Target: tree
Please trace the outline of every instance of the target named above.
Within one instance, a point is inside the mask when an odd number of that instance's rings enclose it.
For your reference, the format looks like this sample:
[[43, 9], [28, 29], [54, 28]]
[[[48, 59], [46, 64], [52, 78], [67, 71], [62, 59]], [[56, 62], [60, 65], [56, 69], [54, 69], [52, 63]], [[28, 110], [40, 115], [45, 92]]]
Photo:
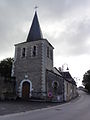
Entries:
[[83, 84], [90, 94], [90, 70], [88, 70], [83, 76], [83, 82], [82, 80]]
[[11, 72], [12, 68], [13, 58], [7, 58], [3, 60], [0, 62], [0, 72], [1, 76], [9, 78], [11, 77]]

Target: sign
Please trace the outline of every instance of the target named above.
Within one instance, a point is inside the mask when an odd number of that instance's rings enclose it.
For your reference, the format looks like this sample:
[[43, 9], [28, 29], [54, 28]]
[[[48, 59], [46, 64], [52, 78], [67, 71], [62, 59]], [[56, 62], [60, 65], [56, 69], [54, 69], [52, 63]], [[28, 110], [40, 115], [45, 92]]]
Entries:
[[48, 97], [51, 98], [52, 96], [52, 92], [48, 92]]

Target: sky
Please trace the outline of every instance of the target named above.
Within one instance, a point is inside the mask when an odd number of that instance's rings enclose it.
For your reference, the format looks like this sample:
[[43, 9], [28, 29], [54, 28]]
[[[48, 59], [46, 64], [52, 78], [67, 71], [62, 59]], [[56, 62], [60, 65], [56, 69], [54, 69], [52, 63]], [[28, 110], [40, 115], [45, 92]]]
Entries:
[[90, 0], [0, 0], [0, 60], [1, 60], [8, 57], [14, 57], [14, 49], [15, 49], [14, 45], [18, 43], [26, 41], [27, 36], [31, 25], [35, 10], [34, 9], [35, 5], [39, 6], [38, 7], [38, 16], [43, 35], [54, 47], [54, 65], [58, 68], [64, 66], [65, 70], [67, 65], [71, 74], [75, 79], [79, 86], [80, 85], [81, 85], [84, 73], [88, 70], [90, 69], [90, 18]]

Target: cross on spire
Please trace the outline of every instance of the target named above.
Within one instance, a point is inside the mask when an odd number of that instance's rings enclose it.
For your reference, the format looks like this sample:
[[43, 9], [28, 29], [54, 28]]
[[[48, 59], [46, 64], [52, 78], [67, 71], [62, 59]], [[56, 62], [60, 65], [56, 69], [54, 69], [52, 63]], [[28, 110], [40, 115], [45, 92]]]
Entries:
[[35, 6], [34, 8], [36, 12], [38, 8], [38, 7], [39, 6]]

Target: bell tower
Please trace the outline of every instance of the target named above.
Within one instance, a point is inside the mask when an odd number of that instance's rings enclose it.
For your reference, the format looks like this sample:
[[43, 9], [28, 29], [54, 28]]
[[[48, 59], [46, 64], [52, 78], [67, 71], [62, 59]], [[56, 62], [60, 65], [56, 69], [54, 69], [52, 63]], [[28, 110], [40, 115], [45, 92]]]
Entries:
[[[39, 98], [44, 98], [46, 95], [46, 70], [53, 70], [53, 49], [54, 49], [52, 45], [47, 41], [49, 40], [44, 39], [42, 33], [38, 19], [37, 12], [36, 10], [34, 16], [31, 26], [26, 42], [23, 42], [15, 45], [15, 55], [13, 67], [12, 71], [12, 75], [16, 77], [17, 89], [17, 96], [21, 97], [22, 99], [23, 95], [25, 98], [25, 94], [24, 96], [26, 90], [23, 89], [27, 89], [27, 86], [24, 85], [28, 85], [28, 89], [26, 97], [27, 95], [30, 99], [30, 97]], [[29, 90], [29, 94], [28, 92]]]

